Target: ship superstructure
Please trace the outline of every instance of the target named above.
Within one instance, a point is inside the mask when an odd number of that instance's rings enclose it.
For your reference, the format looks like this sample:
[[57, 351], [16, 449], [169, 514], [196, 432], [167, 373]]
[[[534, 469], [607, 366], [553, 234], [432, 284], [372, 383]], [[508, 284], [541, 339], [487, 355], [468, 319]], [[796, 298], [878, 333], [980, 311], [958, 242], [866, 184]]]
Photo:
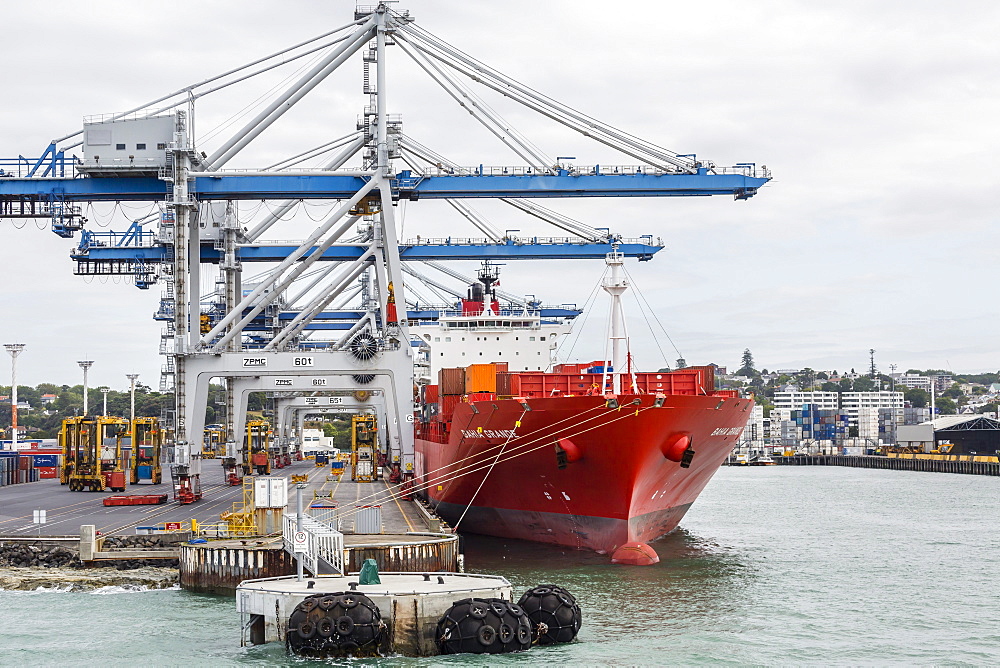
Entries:
[[499, 271], [495, 265], [485, 262], [475, 281], [469, 285], [467, 296], [450, 305], [439, 307], [437, 320], [425, 320], [410, 326], [411, 331], [420, 341], [420, 354], [417, 359], [417, 378], [424, 383], [434, 383], [441, 369], [490, 362], [506, 362], [509, 371], [551, 371], [559, 343], [571, 332], [573, 319], [581, 312], [577, 309], [565, 306], [559, 309], [543, 307], [540, 302], [527, 299], [519, 303], [501, 299], [496, 288], [499, 280]]

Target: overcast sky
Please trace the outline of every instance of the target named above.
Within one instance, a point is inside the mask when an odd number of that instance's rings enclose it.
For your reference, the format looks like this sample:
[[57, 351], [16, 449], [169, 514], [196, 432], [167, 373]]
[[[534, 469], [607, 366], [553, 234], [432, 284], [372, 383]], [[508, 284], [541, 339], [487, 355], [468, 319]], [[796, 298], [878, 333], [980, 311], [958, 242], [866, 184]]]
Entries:
[[[667, 148], [727, 166], [741, 161], [768, 165], [775, 179], [748, 202], [724, 198], [546, 200], [542, 203], [596, 227], [607, 227], [627, 237], [653, 233], [667, 244], [651, 263], [629, 263], [627, 268], [680, 352], [693, 364], [713, 362], [735, 368], [748, 347], [760, 368], [866, 369], [870, 347], [881, 370], [935, 367], [967, 372], [998, 370], [998, 197], [1000, 5], [989, 2], [811, 2], [615, 3], [597, 0], [470, 2], [415, 0], [403, 3], [421, 26], [503, 72], [573, 107]], [[80, 129], [82, 116], [124, 110], [351, 21], [354, 2], [195, 2], [191, 3], [76, 2], [2, 3], [0, 21], [4, 28], [0, 157], [37, 156], [51, 139]], [[18, 364], [19, 384], [81, 382], [76, 359], [94, 359], [90, 383], [126, 388], [125, 373], [139, 372], [140, 381], [158, 387], [160, 324], [151, 321], [162, 287], [141, 291], [123, 281], [88, 281], [74, 275], [68, 254], [75, 242], [52, 235], [45, 220], [19, 227], [5, 220], [0, 225], [0, 342], [27, 342]], [[517, 165], [520, 161], [456, 106], [397, 49], [390, 49], [390, 104], [402, 114], [406, 133], [461, 164]], [[261, 167], [352, 131], [362, 105], [360, 59], [340, 69], [228, 167]], [[602, 273], [602, 262], [557, 261], [504, 267], [501, 285], [507, 292], [536, 294], [548, 303], [585, 302]], [[573, 155], [579, 165], [634, 162], [485, 91], [483, 96], [551, 156]], [[285, 77], [285, 73], [199, 101], [196, 125], [200, 149], [216, 147], [236, 125], [217, 127]], [[417, 202], [405, 210], [403, 236], [476, 233], [441, 202]], [[663, 335], [654, 340], [637, 309], [628, 322], [638, 363], [655, 369], [678, 356]], [[570, 356], [584, 359], [601, 356], [605, 304], [597, 302]], [[500, 204], [475, 203], [499, 228], [539, 234], [556, 233]], [[96, 207], [88, 212], [92, 224], [124, 229], [124, 214], [138, 215], [149, 207]], [[304, 236], [305, 209], [276, 238]], [[9, 383], [9, 365], [3, 362], [0, 383]], [[245, 205], [239, 214], [248, 220], [255, 206]]]

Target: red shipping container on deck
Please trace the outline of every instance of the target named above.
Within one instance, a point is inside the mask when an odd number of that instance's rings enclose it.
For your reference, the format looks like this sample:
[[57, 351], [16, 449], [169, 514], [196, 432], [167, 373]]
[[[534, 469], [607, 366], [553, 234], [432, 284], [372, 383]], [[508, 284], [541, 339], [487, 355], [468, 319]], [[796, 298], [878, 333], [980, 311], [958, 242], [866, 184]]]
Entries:
[[496, 377], [496, 390], [498, 395], [503, 396], [512, 396], [512, 384], [511, 380], [512, 374], [507, 372], [499, 372]]
[[457, 395], [444, 395], [441, 397], [440, 408], [440, 414], [442, 417], [449, 416], [453, 414], [456, 406], [461, 402], [463, 396]]
[[441, 395], [460, 395], [465, 394], [465, 368], [443, 368], [439, 370], [439, 391]]
[[431, 404], [438, 403], [439, 399], [439, 385], [426, 385], [424, 392], [424, 403]]

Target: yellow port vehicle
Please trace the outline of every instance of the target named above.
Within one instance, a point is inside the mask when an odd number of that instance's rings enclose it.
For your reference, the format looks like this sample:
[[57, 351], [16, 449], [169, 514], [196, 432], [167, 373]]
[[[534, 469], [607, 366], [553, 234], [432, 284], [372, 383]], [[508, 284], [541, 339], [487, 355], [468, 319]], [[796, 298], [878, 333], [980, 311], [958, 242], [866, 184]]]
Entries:
[[150, 484], [160, 484], [162, 480], [161, 453], [163, 441], [163, 431], [160, 427], [158, 417], [136, 417], [132, 423], [130, 469], [130, 484], [137, 484], [144, 482]]
[[351, 465], [352, 481], [363, 482], [373, 482], [376, 478], [376, 453], [378, 449], [378, 433], [377, 420], [374, 415], [354, 415], [352, 419]]
[[213, 459], [225, 456], [225, 449], [226, 441], [225, 437], [226, 431], [224, 426], [220, 424], [211, 424], [205, 426], [202, 454], [202, 459]]
[[60, 484], [68, 484], [71, 491], [103, 491], [108, 490], [123, 492], [126, 487], [126, 474], [121, 465], [121, 442], [130, 435], [130, 422], [123, 418], [104, 416], [81, 416], [64, 419], [59, 435], [59, 442], [63, 456], [63, 464], [60, 474]]
[[246, 426], [243, 448], [243, 475], [247, 476], [253, 473], [259, 475], [269, 475], [271, 471], [271, 461], [269, 452], [271, 431], [269, 422], [260, 420], [248, 420]]

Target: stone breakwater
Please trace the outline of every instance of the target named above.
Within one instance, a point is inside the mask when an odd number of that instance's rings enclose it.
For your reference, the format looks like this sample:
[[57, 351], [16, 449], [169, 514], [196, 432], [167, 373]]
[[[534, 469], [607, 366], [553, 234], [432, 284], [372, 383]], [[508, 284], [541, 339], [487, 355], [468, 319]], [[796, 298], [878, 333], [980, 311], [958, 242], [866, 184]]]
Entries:
[[[178, 560], [150, 559], [137, 559], [103, 560], [85, 564], [80, 561], [78, 550], [72, 547], [46, 545], [43, 538], [36, 543], [4, 541], [0, 538], [0, 568], [7, 567], [26, 569], [83, 569], [101, 571], [112, 569], [122, 571], [141, 569], [172, 570], [176, 575]], [[117, 549], [155, 549], [173, 545], [172, 541], [164, 541], [156, 536], [110, 536], [103, 539], [102, 550], [112, 552]]]
[[144, 567], [125, 571], [108, 568], [85, 569], [63, 568], [8, 568], [0, 568], [0, 590], [19, 591], [49, 590], [56, 591], [88, 592], [110, 587], [119, 587], [126, 590], [168, 589], [178, 584], [178, 570], [171, 568]]
[[0, 566], [19, 567], [25, 568], [34, 567], [70, 567], [83, 568], [76, 551], [66, 547], [56, 546], [47, 548], [36, 545], [24, 544], [0, 544]]

